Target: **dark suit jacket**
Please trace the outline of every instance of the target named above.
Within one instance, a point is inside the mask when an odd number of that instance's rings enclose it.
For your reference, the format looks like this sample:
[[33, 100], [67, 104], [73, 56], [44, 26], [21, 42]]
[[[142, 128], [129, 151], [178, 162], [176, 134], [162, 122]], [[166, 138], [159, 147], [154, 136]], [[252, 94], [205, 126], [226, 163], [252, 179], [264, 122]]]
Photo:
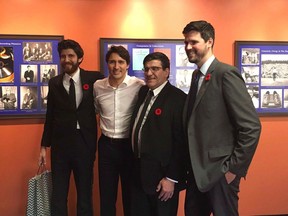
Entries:
[[[182, 153], [184, 144], [183, 139], [182, 112], [186, 96], [185, 93], [173, 86], [168, 82], [159, 94], [150, 111], [143, 126], [141, 136], [141, 166], [142, 186], [145, 192], [151, 194], [155, 193], [159, 181], [164, 177], [168, 177], [175, 180], [180, 182], [175, 186], [183, 186], [184, 167], [182, 163]], [[139, 108], [144, 101], [148, 91], [149, 90], [147, 86], [143, 86], [139, 91], [138, 100], [136, 104], [134, 112], [132, 116], [132, 126], [134, 124]]]
[[192, 113], [189, 119], [187, 117], [187, 100], [185, 104], [183, 113], [184, 121], [184, 125], [188, 125], [188, 140], [191, 162], [197, 185], [200, 191], [205, 192], [212, 188], [215, 183], [228, 171], [233, 173], [240, 177], [244, 177], [250, 164], [258, 143], [261, 127], [259, 119], [247, 90], [244, 82], [237, 68], [220, 62], [216, 58], [212, 63], [207, 72], [206, 78], [204, 78], [203, 83], [198, 93]]
[[64, 150], [76, 141], [75, 134], [76, 127], [75, 125], [78, 120], [80, 128], [84, 138], [88, 146], [91, 150], [91, 153], [95, 154], [96, 148], [97, 131], [96, 122], [96, 117], [94, 105], [93, 90], [93, 84], [98, 79], [103, 78], [102, 74], [95, 72], [87, 72], [80, 68], [80, 76], [83, 89], [83, 98], [77, 109], [74, 109], [69, 99], [69, 96], [63, 85], [63, 73], [53, 78], [49, 82], [49, 88], [47, 105], [46, 120], [45, 122], [41, 145], [48, 147], [52, 146], [54, 150]]

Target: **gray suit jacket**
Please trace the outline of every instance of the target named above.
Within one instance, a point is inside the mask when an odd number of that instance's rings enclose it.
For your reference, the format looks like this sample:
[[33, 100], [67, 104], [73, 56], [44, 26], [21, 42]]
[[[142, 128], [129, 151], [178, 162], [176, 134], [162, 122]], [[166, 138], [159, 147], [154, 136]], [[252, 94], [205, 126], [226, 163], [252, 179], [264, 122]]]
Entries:
[[192, 167], [197, 185], [200, 191], [204, 192], [210, 190], [221, 177], [228, 171], [229, 171], [241, 177], [245, 176], [257, 146], [261, 130], [261, 125], [258, 117], [239, 70], [233, 66], [222, 63], [215, 59], [210, 66], [199, 90], [191, 116], [187, 117], [187, 99], [183, 111], [184, 125], [187, 129], [189, 151]]

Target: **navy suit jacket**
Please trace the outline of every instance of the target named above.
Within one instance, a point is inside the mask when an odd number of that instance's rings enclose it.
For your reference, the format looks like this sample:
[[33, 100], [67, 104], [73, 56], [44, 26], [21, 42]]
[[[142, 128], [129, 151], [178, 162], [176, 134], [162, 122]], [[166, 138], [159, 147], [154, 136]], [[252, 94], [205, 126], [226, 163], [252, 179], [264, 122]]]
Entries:
[[240, 177], [244, 177], [246, 174], [256, 149], [261, 131], [261, 125], [250, 96], [247, 91], [244, 81], [238, 69], [232, 66], [222, 63], [215, 59], [210, 66], [197, 95], [191, 116], [187, 118], [187, 112], [188, 100], [186, 101], [183, 112], [184, 126], [187, 132], [190, 157], [196, 183], [200, 191], [204, 192], [210, 190], [221, 177], [228, 171], [233, 173]]
[[96, 148], [97, 132], [95, 108], [94, 108], [93, 85], [96, 80], [104, 77], [100, 72], [90, 72], [80, 69], [80, 77], [83, 88], [83, 97], [77, 109], [73, 107], [69, 99], [69, 96], [63, 85], [63, 73], [50, 79], [48, 96], [46, 118], [41, 145], [48, 147], [52, 146], [52, 150], [64, 150], [75, 142], [76, 129], [75, 124], [78, 120], [80, 126], [81, 132], [88, 146], [91, 150], [91, 153], [95, 154]]
[[[141, 131], [141, 148], [140, 152], [141, 162], [141, 166], [142, 186], [145, 192], [150, 194], [155, 193], [157, 185], [163, 177], [167, 177], [179, 181], [176, 185], [179, 190], [182, 189], [185, 172], [182, 158], [184, 148], [182, 120], [182, 112], [184, 104], [187, 95], [179, 89], [173, 86], [168, 82], [159, 94], [151, 108]], [[149, 90], [147, 86], [143, 86], [139, 91], [138, 98], [132, 118], [132, 128], [139, 109], [144, 101], [148, 91]]]

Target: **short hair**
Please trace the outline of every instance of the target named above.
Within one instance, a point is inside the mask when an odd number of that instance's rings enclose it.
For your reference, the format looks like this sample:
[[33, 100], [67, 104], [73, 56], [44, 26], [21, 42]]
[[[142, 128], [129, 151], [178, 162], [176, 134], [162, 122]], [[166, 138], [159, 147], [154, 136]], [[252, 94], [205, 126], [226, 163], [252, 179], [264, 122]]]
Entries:
[[112, 45], [106, 54], [106, 58], [105, 59], [107, 64], [108, 62], [108, 61], [112, 53], [116, 53], [117, 54], [126, 61], [127, 64], [130, 65], [130, 55], [128, 51], [125, 47], [121, 46], [122, 45], [118, 46]]
[[183, 30], [182, 33], [185, 34], [189, 33], [191, 31], [196, 31], [200, 33], [202, 38], [203, 38], [206, 43], [211, 37], [213, 40], [213, 44], [214, 46], [215, 36], [215, 30], [213, 26], [209, 23], [208, 22], [203, 20], [198, 20], [200, 21], [193, 21], [187, 24]]
[[144, 66], [147, 62], [154, 60], [160, 60], [161, 62], [162, 68], [165, 69], [167, 68], [170, 69], [170, 61], [169, 59], [164, 53], [160, 52], [154, 52], [149, 54], [144, 58], [143, 63]]
[[74, 51], [76, 54], [78, 58], [83, 58], [84, 54], [84, 52], [79, 43], [73, 40], [69, 39], [65, 40], [63, 40], [58, 43], [58, 52], [60, 57], [62, 50], [66, 49], [70, 49], [74, 50]]

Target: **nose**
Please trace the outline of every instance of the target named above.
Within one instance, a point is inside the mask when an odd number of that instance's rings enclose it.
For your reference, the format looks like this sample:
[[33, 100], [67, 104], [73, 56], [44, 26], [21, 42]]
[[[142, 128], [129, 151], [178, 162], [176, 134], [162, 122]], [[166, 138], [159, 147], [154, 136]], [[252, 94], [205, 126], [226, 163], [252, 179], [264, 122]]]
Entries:
[[185, 49], [188, 50], [192, 49], [193, 45], [191, 43], [187, 43], [185, 46]]
[[150, 76], [152, 73], [152, 69], [151, 68], [147, 68], [149, 69], [145, 71], [146, 76]]

